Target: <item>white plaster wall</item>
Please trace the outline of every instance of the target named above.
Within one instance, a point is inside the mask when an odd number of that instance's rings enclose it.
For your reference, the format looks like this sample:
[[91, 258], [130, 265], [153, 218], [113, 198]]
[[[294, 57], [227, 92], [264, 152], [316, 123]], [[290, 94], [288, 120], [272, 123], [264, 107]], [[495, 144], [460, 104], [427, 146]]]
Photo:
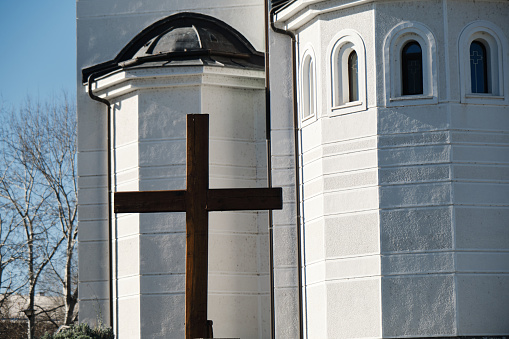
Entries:
[[[506, 42], [509, 5], [503, 1], [369, 1], [364, 6], [342, 1], [298, 1], [282, 12], [280, 25], [298, 30], [299, 58], [310, 45], [318, 57], [318, 101], [321, 108], [316, 117], [303, 123], [301, 149], [305, 239], [306, 291], [308, 308], [307, 336], [324, 338], [323, 329], [326, 325], [330, 337], [382, 336], [387, 337], [422, 336], [490, 335], [507, 334], [507, 294], [503, 287], [507, 273], [507, 145], [505, 135], [509, 126], [505, 97], [498, 104], [460, 105], [458, 46], [459, 35], [466, 25], [476, 20], [487, 20], [502, 29]], [[385, 108], [385, 91], [383, 56], [385, 37], [392, 28], [403, 21], [422, 23], [430, 30], [436, 42], [437, 88], [438, 104]], [[365, 42], [366, 54], [368, 111], [362, 115], [358, 113], [350, 115], [326, 119], [330, 92], [323, 90], [331, 81], [327, 66], [330, 56], [324, 48], [334, 34], [345, 29], [355, 29]], [[379, 307], [377, 329], [355, 328], [370, 312], [362, 312], [358, 319], [337, 326], [343, 318], [332, 315], [342, 310], [338, 305], [348, 297], [337, 297], [348, 288], [340, 283], [342, 277], [355, 277], [362, 274], [372, 275], [381, 291], [367, 309]], [[324, 293], [320, 283], [331, 278], [338, 282]], [[374, 253], [372, 257], [337, 259], [349, 254]], [[345, 136], [360, 135], [358, 140], [337, 140], [343, 132]], [[327, 324], [321, 322], [315, 312], [327, 313]], [[323, 299], [330, 305], [325, 312], [317, 306]], [[359, 284], [351, 293], [369, 292]], [[504, 70], [509, 61], [504, 43]], [[361, 128], [372, 128], [369, 134], [362, 134]], [[362, 309], [362, 302], [352, 306], [354, 310]], [[370, 193], [369, 186], [376, 188], [378, 195]], [[364, 117], [351, 124], [357, 115]], [[339, 216], [332, 218], [336, 210]]]
[[[209, 250], [212, 254], [209, 258], [209, 303], [210, 319], [214, 321], [214, 335], [219, 337], [264, 338], [270, 336], [270, 284], [269, 279], [268, 216], [267, 212], [215, 212], [210, 215], [210, 233]], [[202, 112], [210, 114], [211, 125], [210, 130], [211, 146], [210, 157], [211, 170], [210, 187], [214, 188], [243, 187], [267, 187], [267, 160], [265, 141], [265, 126], [264, 91], [206, 85], [202, 92]], [[262, 72], [258, 84], [261, 90], [265, 84]]]
[[[456, 334], [454, 295], [454, 253], [451, 205], [453, 201], [450, 171], [450, 158], [451, 154], [447, 105], [435, 105], [380, 109], [378, 117], [379, 145], [380, 203], [380, 222], [382, 261], [382, 317], [383, 337], [420, 336], [452, 336]], [[445, 100], [446, 84], [444, 80], [445, 68], [443, 43], [444, 39], [443, 1], [424, 2], [390, 2], [377, 4], [376, 27], [378, 57], [382, 60], [382, 50], [385, 37], [394, 26], [403, 21], [418, 22], [428, 27], [437, 43], [438, 85], [438, 101]], [[387, 84], [380, 80], [377, 84], [383, 94]]]
[[[324, 14], [309, 22], [298, 30], [298, 46], [300, 56], [311, 46], [317, 55], [318, 103], [319, 109], [316, 116], [301, 123], [301, 134], [300, 152], [302, 171], [301, 181], [305, 256], [304, 254], [306, 303], [306, 338], [347, 338], [376, 337], [381, 334], [380, 293], [380, 265], [378, 219], [377, 130], [376, 109], [361, 110], [354, 113], [343, 115], [340, 110], [331, 111], [330, 85], [331, 81], [331, 58], [328, 53], [337, 33], [348, 29], [358, 32], [366, 47], [367, 84], [373, 83], [375, 78], [373, 61], [373, 15], [370, 5]], [[375, 106], [375, 87], [368, 86], [366, 95], [368, 108]]]
[[[468, 105], [453, 104], [451, 110], [451, 127], [454, 131], [451, 136], [453, 166], [452, 171], [454, 180], [453, 191], [455, 198], [454, 221], [454, 232], [457, 251], [456, 268], [458, 272], [457, 285], [457, 323], [459, 335], [470, 335], [480, 333], [492, 335], [506, 335], [509, 331], [509, 312], [506, 307], [509, 296], [506, 289], [509, 257], [507, 218], [509, 211], [509, 191], [507, 173], [509, 169], [509, 144], [507, 138], [509, 127], [509, 108], [505, 102], [500, 105]], [[477, 20], [485, 20], [497, 26], [503, 32], [501, 37], [506, 47], [509, 34], [509, 26], [507, 22], [509, 7], [506, 2], [494, 1], [479, 5], [471, 1], [450, 1], [448, 8], [449, 12], [462, 13], [450, 20], [449, 27], [450, 40], [457, 36], [466, 25]], [[451, 96], [457, 103], [459, 90], [453, 90], [460, 80], [457, 69], [451, 68]], [[503, 59], [503, 70], [507, 72], [509, 65], [509, 50], [504, 46]], [[460, 57], [457, 49], [450, 51], [451, 64]], [[509, 85], [506, 74], [504, 86]], [[501, 69], [500, 76], [504, 76]]]
[[296, 190], [295, 143], [294, 133], [292, 68], [291, 55], [291, 42], [290, 37], [269, 31], [269, 49], [271, 122], [271, 151], [272, 181], [273, 187], [283, 187], [283, 210], [273, 211], [273, 224], [274, 284], [274, 309], [272, 310], [275, 322], [274, 334], [277, 339], [296, 338], [300, 336], [299, 294], [298, 263], [298, 243]]
[[[134, 262], [137, 266], [137, 282], [129, 281], [125, 284], [139, 305], [136, 313], [118, 303], [117, 329], [119, 337], [135, 338], [140, 337], [174, 337], [183, 336], [184, 317], [182, 306], [184, 301], [185, 257], [185, 214], [157, 213], [155, 214], [133, 214], [139, 228], [135, 232], [138, 242], [138, 249], [131, 247], [125, 247], [126, 252], [117, 251], [119, 271], [122, 266], [122, 257], [130, 255], [126, 253], [134, 250], [132, 262], [125, 261], [125, 266], [130, 266]], [[199, 86], [191, 86], [149, 91], [135, 91], [137, 100], [134, 106], [128, 99], [131, 93], [119, 98], [120, 113], [116, 117], [116, 132], [128, 130], [122, 123], [137, 127], [132, 133], [133, 142], [136, 152], [129, 152], [124, 155], [135, 162], [139, 172], [138, 177], [131, 180], [138, 186], [117, 183], [117, 191], [134, 190], [185, 189], [185, 111], [199, 112], [201, 107]], [[129, 215], [119, 214], [117, 218], [117, 232], [129, 226], [121, 219]], [[122, 112], [133, 111], [135, 123], [122, 120], [126, 117]], [[139, 334], [129, 331], [128, 321], [139, 325]], [[120, 148], [116, 144], [116, 153], [121, 157]], [[117, 166], [115, 172], [122, 175]], [[119, 288], [119, 299], [123, 295]]]
[[[320, 118], [316, 123], [305, 126], [302, 130], [303, 191], [303, 207], [305, 250], [305, 278], [308, 308], [307, 335], [311, 338], [321, 338], [325, 330], [329, 338], [371, 337], [380, 333], [380, 316], [377, 302], [380, 298], [379, 284], [380, 268], [378, 220], [378, 208], [376, 135], [376, 126], [373, 112], [366, 111], [344, 116]], [[348, 313], [348, 321], [338, 321], [338, 317], [344, 316], [344, 312]], [[366, 300], [367, 304], [363, 305], [354, 303], [356, 299]], [[323, 307], [317, 300], [325, 300], [327, 308]], [[345, 299], [346, 294], [352, 303], [347, 306]], [[371, 312], [363, 311], [371, 306]], [[318, 318], [323, 321], [313, 321]], [[366, 279], [372, 282], [367, 284]]]
[[[507, 119], [507, 107], [492, 105], [460, 105], [458, 46], [459, 34], [468, 23], [477, 20], [491, 20], [507, 29], [506, 19], [509, 8], [500, 1], [475, 2], [471, 1], [430, 1], [428, 2], [385, 2], [377, 4], [377, 44], [380, 49], [383, 36], [400, 20], [414, 20], [427, 26], [436, 39], [438, 61], [438, 105], [384, 109], [379, 110], [380, 221], [382, 254], [382, 295], [383, 335], [390, 337], [416, 336], [499, 335], [508, 333], [507, 322], [500, 319], [507, 316], [507, 294], [500, 285], [507, 273], [507, 247], [491, 240], [498, 237], [507, 238], [506, 229], [498, 225], [507, 224], [500, 213], [507, 210], [507, 183], [504, 178], [507, 167], [507, 145], [503, 136], [509, 126]], [[479, 221], [487, 219], [493, 221], [484, 228]], [[487, 305], [488, 295], [498, 295]], [[377, 86], [383, 90], [383, 81], [378, 81]]]
[[508, 334], [509, 326], [506, 320], [509, 316], [509, 312], [506, 307], [509, 297], [506, 289], [509, 257], [509, 231], [507, 227], [507, 216], [509, 212], [509, 190], [507, 174], [509, 169], [509, 144], [507, 134], [509, 128], [508, 107], [477, 107], [452, 107], [451, 119], [455, 132], [451, 134], [454, 184], [453, 191], [455, 197], [454, 220], [454, 228], [455, 242], [458, 253], [456, 257], [457, 283], [457, 295], [458, 301], [457, 312], [458, 332], [462, 335], [481, 333], [493, 335]]
[[[79, 227], [80, 232], [79, 241], [79, 295], [80, 321], [95, 323], [99, 320], [109, 322], [109, 286], [108, 279], [109, 275], [108, 252], [108, 227], [107, 188], [107, 178], [106, 137], [106, 115], [101, 106], [94, 103], [90, 104], [88, 97], [78, 95], [78, 174], [78, 192], [79, 196], [78, 203]], [[94, 192], [95, 197], [87, 199], [87, 192]], [[83, 110], [83, 104], [88, 104], [91, 110]]]
[[[140, 223], [137, 215], [127, 214], [116, 218], [114, 237], [114, 259], [114, 269], [115, 275], [114, 294], [117, 300], [114, 311], [119, 336], [133, 334], [139, 336], [141, 332], [140, 319], [140, 301], [138, 296], [140, 285]], [[138, 96], [134, 95], [115, 102], [112, 109], [113, 113], [112, 122], [114, 133], [114, 146], [117, 151], [113, 155], [113, 169], [118, 175], [114, 176], [114, 191], [125, 190], [139, 190], [139, 172], [138, 159], [139, 155], [138, 144]]]

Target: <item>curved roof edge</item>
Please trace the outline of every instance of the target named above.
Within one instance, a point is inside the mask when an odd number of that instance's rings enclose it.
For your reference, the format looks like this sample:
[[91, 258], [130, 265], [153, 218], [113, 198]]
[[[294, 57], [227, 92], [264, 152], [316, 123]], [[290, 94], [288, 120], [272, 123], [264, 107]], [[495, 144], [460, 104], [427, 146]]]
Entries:
[[[112, 60], [82, 69], [82, 82], [87, 83], [90, 76], [98, 77], [114, 71], [144, 64], [158, 62], [160, 66], [165, 66], [161, 62], [167, 62], [175, 60], [183, 60], [204, 58], [213, 60], [217, 57], [223, 65], [225, 60], [229, 60], [231, 65], [238, 67], [248, 67], [259, 68], [264, 66], [264, 54], [257, 51], [243, 35], [231, 26], [220, 20], [207, 15], [188, 12], [175, 14], [160, 20], [145, 28], [130, 41]], [[195, 43], [193, 48], [176, 48], [182, 41], [175, 41], [160, 48], [157, 54], [146, 54], [148, 44], [156, 44], [167, 39], [161, 39], [166, 35], [174, 39], [178, 34], [171, 35], [172, 31], [183, 27], [198, 27], [197, 36], [192, 38], [199, 40], [199, 48]], [[211, 37], [208, 44], [202, 42], [207, 36]], [[185, 37], [189, 41], [189, 36]]]

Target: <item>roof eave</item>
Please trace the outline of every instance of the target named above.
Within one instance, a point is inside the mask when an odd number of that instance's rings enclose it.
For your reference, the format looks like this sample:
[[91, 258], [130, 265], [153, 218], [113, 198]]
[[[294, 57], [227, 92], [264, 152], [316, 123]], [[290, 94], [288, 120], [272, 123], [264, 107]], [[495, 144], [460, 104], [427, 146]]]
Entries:
[[318, 15], [362, 5], [374, 2], [377, 0], [352, 0], [348, 1], [340, 0], [333, 1], [327, 0], [296, 0], [284, 6], [274, 14], [274, 18], [275, 24], [279, 27], [286, 30], [294, 32], [318, 16]]

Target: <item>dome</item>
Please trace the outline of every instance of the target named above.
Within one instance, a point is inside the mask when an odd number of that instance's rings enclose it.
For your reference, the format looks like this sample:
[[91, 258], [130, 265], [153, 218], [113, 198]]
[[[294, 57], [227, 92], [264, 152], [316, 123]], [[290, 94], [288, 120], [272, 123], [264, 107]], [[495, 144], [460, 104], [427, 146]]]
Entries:
[[213, 52], [233, 53], [242, 54], [246, 52], [236, 41], [231, 41], [223, 34], [216, 29], [208, 27], [202, 27], [194, 25], [190, 25], [187, 27], [174, 27], [152, 39], [137, 51], [133, 58], [138, 58], [157, 54], [206, 50]]
[[169, 31], [157, 37], [152, 39], [143, 46], [134, 56], [134, 58], [138, 58], [150, 55], [174, 52], [184, 52], [194, 50], [198, 50], [202, 48], [200, 37], [195, 26], [189, 27], [179, 27], [173, 28]]
[[233, 28], [225, 23], [212, 17], [195, 13], [180, 13], [158, 21], [145, 29], [129, 42], [113, 60], [83, 69], [83, 83], [87, 82], [90, 75], [99, 76], [121, 69], [144, 66], [157, 67], [169, 66], [174, 60], [198, 60], [204, 64], [259, 69], [264, 67], [264, 56], [262, 52], [257, 52], [245, 37]]

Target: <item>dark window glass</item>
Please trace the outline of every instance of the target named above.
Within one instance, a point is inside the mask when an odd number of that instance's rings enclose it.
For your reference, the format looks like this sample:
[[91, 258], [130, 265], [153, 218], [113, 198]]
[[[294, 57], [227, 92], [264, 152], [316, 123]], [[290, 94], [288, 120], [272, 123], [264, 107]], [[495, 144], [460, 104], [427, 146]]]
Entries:
[[309, 103], [308, 110], [308, 114], [306, 115], [310, 115], [314, 113], [315, 102], [315, 83], [314, 66], [314, 62], [312, 58], [309, 63], [308, 81], [309, 85], [309, 89], [308, 94], [309, 98], [308, 103]]
[[305, 118], [313, 114], [314, 114], [315, 104], [315, 82], [314, 65], [314, 61], [310, 56], [306, 57], [304, 62], [303, 77], [302, 99], [303, 109], [303, 118]]
[[482, 43], [478, 41], [471, 42], [470, 51], [470, 57], [471, 79], [471, 89], [472, 93], [488, 93], [487, 64], [487, 56], [486, 47]]
[[412, 95], [423, 94], [423, 80], [422, 57], [422, 50], [420, 45], [415, 41], [411, 41], [405, 45], [402, 51], [402, 95]]
[[359, 99], [359, 95], [358, 72], [358, 57], [356, 52], [352, 51], [348, 58], [348, 72], [349, 98], [349, 102], [358, 101]]

